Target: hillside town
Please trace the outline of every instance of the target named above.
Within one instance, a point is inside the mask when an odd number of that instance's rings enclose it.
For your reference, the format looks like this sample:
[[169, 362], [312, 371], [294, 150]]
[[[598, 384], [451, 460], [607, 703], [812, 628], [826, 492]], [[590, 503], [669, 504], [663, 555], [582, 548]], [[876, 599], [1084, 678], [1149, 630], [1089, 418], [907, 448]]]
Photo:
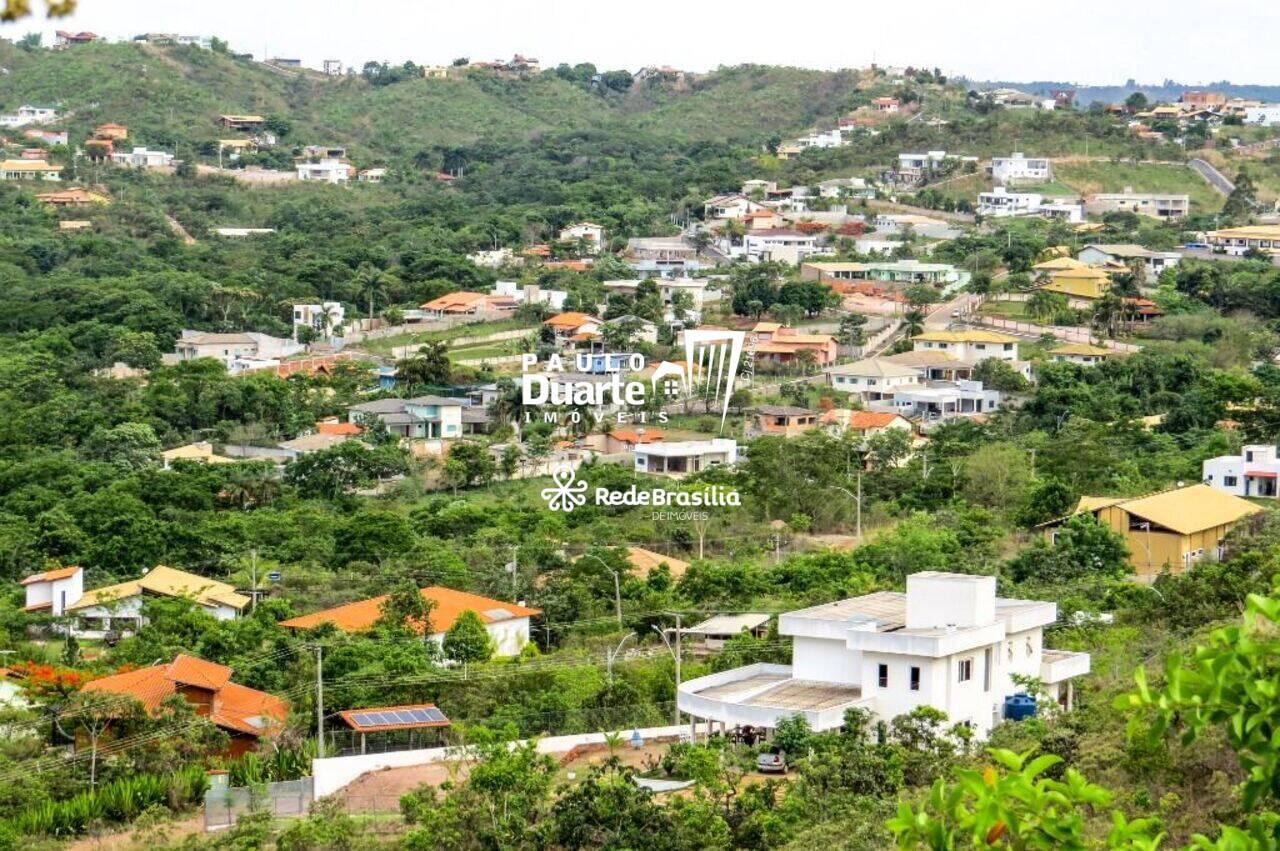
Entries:
[[26, 4], [9, 4], [0, 43], [0, 586], [0, 848], [303, 849], [1274, 848], [1277, 837], [1280, 577], [1280, 85], [987, 83], [928, 63], [817, 70], [767, 65], [620, 68], [439, 53], [355, 63], [247, 53], [212, 33], [98, 34], [78, 22], [103, 18], [49, 4], [55, 37], [21, 32]]

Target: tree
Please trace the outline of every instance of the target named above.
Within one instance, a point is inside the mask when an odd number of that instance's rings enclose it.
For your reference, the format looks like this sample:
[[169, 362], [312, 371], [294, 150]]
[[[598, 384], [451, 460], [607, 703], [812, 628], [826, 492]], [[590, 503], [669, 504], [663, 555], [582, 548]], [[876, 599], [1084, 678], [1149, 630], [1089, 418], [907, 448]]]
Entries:
[[447, 344], [441, 341], [434, 341], [421, 346], [417, 353], [410, 357], [396, 362], [397, 378], [405, 382], [410, 392], [416, 388], [449, 385], [452, 375], [452, 366], [449, 360]]
[[1021, 448], [1008, 444], [989, 444], [979, 448], [966, 458], [963, 463], [964, 479], [963, 493], [971, 503], [988, 507], [1000, 507], [1018, 498], [1031, 479], [1029, 457]]
[[358, 290], [366, 299], [368, 307], [368, 318], [372, 321], [374, 317], [375, 305], [375, 300], [380, 298], [385, 297], [390, 278], [386, 272], [369, 263], [364, 263], [357, 269], [354, 282]]
[[407, 461], [398, 447], [388, 446], [372, 449], [355, 440], [349, 440], [329, 448], [306, 454], [294, 459], [286, 468], [285, 479], [305, 497], [337, 499], [357, 488], [372, 485], [381, 478], [408, 472]]
[[1038, 321], [1052, 320], [1069, 308], [1068, 298], [1064, 295], [1040, 288], [1035, 290], [1028, 298], [1026, 304], [1027, 313]]
[[1253, 213], [1257, 203], [1257, 196], [1255, 183], [1249, 174], [1242, 169], [1236, 176], [1233, 189], [1224, 205], [1222, 213], [1225, 218], [1234, 221], [1243, 221], [1248, 219]]
[[974, 380], [981, 381], [985, 388], [999, 391], [1003, 393], [1018, 393], [1026, 391], [1029, 385], [1029, 381], [1008, 362], [998, 358], [987, 358], [982, 360], [975, 366], [972, 376]]
[[865, 327], [868, 321], [866, 315], [855, 313], [848, 313], [841, 317], [837, 334], [837, 341], [842, 345], [854, 348], [862, 346], [865, 342]]
[[446, 657], [466, 665], [488, 661], [494, 652], [494, 643], [484, 623], [476, 612], [465, 609], [458, 617], [454, 624], [446, 631], [443, 641], [443, 650]]
[[496, 465], [486, 446], [475, 441], [457, 441], [450, 445], [444, 469], [446, 478], [455, 490], [459, 487], [467, 487], [487, 483], [494, 477]]
[[1094, 580], [1107, 577], [1122, 578], [1130, 574], [1129, 551], [1122, 536], [1089, 514], [1080, 514], [1072, 517], [1056, 529], [1054, 544], [1050, 545], [1041, 540], [1016, 555], [1007, 565], [1007, 573], [1017, 581], [1033, 580], [1046, 581]]
[[397, 585], [387, 596], [380, 609], [379, 617], [375, 624], [375, 629], [394, 634], [409, 634], [427, 636], [435, 633], [432, 621], [432, 614], [436, 605], [434, 601], [424, 597], [418, 588], [411, 582], [404, 580]]
[[150, 425], [133, 422], [127, 422], [110, 428], [97, 428], [90, 436], [85, 448], [86, 452], [90, 457], [105, 461], [125, 472], [141, 469], [158, 462], [161, 444]]
[[732, 294], [731, 307], [734, 313], [740, 315], [751, 315], [757, 318], [771, 307], [778, 298], [779, 288], [778, 283], [782, 270], [779, 264], [767, 262], [735, 267], [730, 274], [730, 286]]
[[1142, 91], [1134, 91], [1124, 101], [1126, 109], [1130, 114], [1143, 111], [1147, 109], [1149, 104], [1147, 96]]

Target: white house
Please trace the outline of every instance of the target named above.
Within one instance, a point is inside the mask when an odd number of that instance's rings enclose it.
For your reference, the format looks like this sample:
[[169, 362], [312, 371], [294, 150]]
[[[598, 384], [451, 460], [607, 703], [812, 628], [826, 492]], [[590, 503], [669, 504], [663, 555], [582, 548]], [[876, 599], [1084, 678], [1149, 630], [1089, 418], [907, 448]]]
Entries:
[[175, 158], [173, 154], [162, 151], [149, 150], [145, 147], [134, 147], [130, 152], [121, 151], [112, 153], [112, 161], [117, 165], [145, 169], [171, 166]]
[[912, 338], [914, 350], [943, 351], [962, 361], [977, 362], [990, 357], [1010, 362], [1018, 361], [1018, 338], [997, 332], [978, 329], [956, 330], [926, 330]]
[[560, 230], [558, 236], [559, 241], [566, 242], [576, 242], [580, 240], [587, 244], [589, 253], [598, 254], [603, 245], [605, 232], [603, 226], [590, 222], [580, 222], [568, 226]]
[[497, 281], [492, 295], [511, 298], [516, 304], [540, 304], [547, 305], [554, 312], [561, 312], [568, 293], [564, 291], [550, 290], [543, 289], [536, 284], [522, 285], [514, 281]]
[[855, 177], [837, 178], [821, 181], [817, 184], [819, 196], [825, 198], [873, 198], [875, 194], [874, 187], [870, 186], [865, 178]]
[[1080, 202], [1064, 198], [1046, 198], [1039, 193], [1021, 192], [1011, 192], [1004, 186], [996, 186], [992, 191], [979, 193], [976, 211], [979, 215], [994, 217], [1037, 216], [1064, 220], [1071, 223], [1078, 223], [1084, 221], [1084, 209]]
[[28, 577], [21, 581], [25, 591], [25, 610], [29, 612], [47, 612], [56, 617], [62, 616], [69, 605], [78, 601], [83, 595], [83, 569], [77, 566], [70, 566], [49, 570]]
[[742, 253], [752, 262], [773, 261], [791, 264], [797, 264], [818, 251], [815, 236], [786, 228], [777, 228], [749, 232], [744, 235]]
[[303, 351], [305, 347], [295, 341], [256, 332], [234, 333], [219, 333], [203, 332], [186, 329], [175, 345], [175, 353], [165, 356], [166, 361], [177, 362], [207, 357], [221, 360], [229, 372], [238, 373], [269, 365], [273, 365], [280, 360]]
[[191, 600], [196, 606], [219, 620], [232, 620], [249, 604], [249, 598], [238, 593], [231, 585], [162, 565], [146, 572], [137, 579], [87, 591], [83, 591], [83, 573], [79, 567], [60, 568], [30, 577], [24, 581], [27, 611], [46, 611], [55, 616], [68, 616], [76, 618], [67, 628], [76, 637], [100, 639], [111, 633], [132, 632], [144, 623], [143, 602], [149, 596], [181, 597]]
[[23, 180], [60, 181], [62, 167], [44, 160], [17, 159], [0, 161], [0, 180], [6, 181]]
[[736, 464], [737, 458], [737, 442], [726, 437], [700, 441], [667, 441], [636, 445], [634, 449], [634, 468], [636, 472], [679, 477], [715, 466]]
[[1216, 489], [1241, 497], [1254, 497], [1277, 498], [1280, 494], [1277, 485], [1277, 479], [1280, 475], [1280, 461], [1275, 445], [1244, 445], [1240, 455], [1222, 456], [1205, 460], [1202, 466], [1204, 483]]
[[704, 202], [704, 217], [708, 222], [727, 219], [740, 220], [750, 213], [766, 209], [763, 205], [750, 199], [744, 195], [735, 193], [715, 196]]
[[1009, 157], [997, 157], [992, 159], [991, 176], [997, 183], [1005, 185], [1013, 184], [1044, 183], [1053, 179], [1052, 169], [1049, 159], [1041, 157], [1026, 157], [1022, 152], [1015, 152]]
[[392, 434], [407, 440], [436, 440], [461, 438], [465, 432], [463, 410], [470, 407], [469, 399], [435, 396], [423, 396], [407, 399], [396, 398], [376, 400], [351, 406], [348, 410], [348, 422], [359, 424], [367, 415], [380, 419]]
[[896, 176], [901, 182], [919, 182], [934, 173], [947, 158], [946, 151], [936, 150], [921, 153], [905, 152], [899, 154]]
[[316, 161], [305, 161], [297, 163], [297, 179], [301, 181], [313, 181], [324, 182], [336, 185], [347, 183], [350, 179], [352, 169], [350, 165], [341, 159], [330, 157], [322, 157]]
[[954, 381], [928, 381], [913, 387], [909, 386], [896, 389], [890, 403], [890, 409], [906, 417], [919, 417], [923, 419], [948, 419], [953, 417], [992, 413], [1000, 407], [1001, 395], [998, 391], [984, 389], [982, 382], [968, 379], [959, 379]]
[[294, 336], [296, 340], [300, 328], [308, 327], [322, 337], [333, 337], [345, 324], [345, 309], [341, 302], [327, 301], [322, 303], [293, 304], [292, 309]]
[[57, 121], [59, 116], [58, 110], [54, 107], [34, 105], [21, 105], [15, 113], [0, 115], [0, 127], [20, 127], [33, 124], [51, 123]]
[[1089, 654], [1045, 649], [1042, 630], [1057, 620], [1057, 607], [1053, 602], [997, 598], [995, 577], [925, 571], [907, 577], [906, 592], [879, 592], [780, 615], [778, 633], [793, 638], [791, 665], [758, 663], [682, 682], [677, 694], [678, 709], [692, 716], [695, 734], [699, 719], [707, 723], [707, 730], [749, 726], [773, 731], [783, 719], [800, 714], [817, 731], [839, 728], [848, 709], [862, 708], [884, 722], [926, 705], [946, 713], [950, 723], [966, 725], [981, 739], [1004, 717], [1006, 699], [1025, 690], [1013, 677], [1037, 678], [1063, 709], [1070, 709], [1073, 701], [1072, 679], [1090, 672]]
[[1273, 104], [1246, 108], [1245, 112], [1244, 121], [1247, 124], [1270, 126], [1280, 125], [1280, 105]]
[[1182, 256], [1176, 251], [1155, 251], [1136, 244], [1090, 244], [1079, 252], [1077, 259], [1091, 266], [1097, 266], [1110, 262], [1128, 265], [1138, 261], [1142, 262], [1152, 283], [1166, 269], [1177, 265]]
[[890, 398], [897, 389], [918, 386], [923, 379], [923, 371], [917, 368], [896, 364], [880, 358], [868, 358], [857, 362], [829, 367], [824, 370], [829, 384], [835, 390], [858, 394], [864, 402]]

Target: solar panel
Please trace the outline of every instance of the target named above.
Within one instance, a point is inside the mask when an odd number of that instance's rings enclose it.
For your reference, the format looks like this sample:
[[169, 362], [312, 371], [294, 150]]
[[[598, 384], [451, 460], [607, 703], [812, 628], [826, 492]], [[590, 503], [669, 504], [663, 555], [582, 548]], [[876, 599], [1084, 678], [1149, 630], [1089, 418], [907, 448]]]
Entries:
[[433, 706], [420, 706], [397, 709], [367, 710], [352, 713], [347, 716], [353, 726], [370, 730], [380, 727], [415, 726], [438, 724], [449, 724], [448, 719], [441, 710]]

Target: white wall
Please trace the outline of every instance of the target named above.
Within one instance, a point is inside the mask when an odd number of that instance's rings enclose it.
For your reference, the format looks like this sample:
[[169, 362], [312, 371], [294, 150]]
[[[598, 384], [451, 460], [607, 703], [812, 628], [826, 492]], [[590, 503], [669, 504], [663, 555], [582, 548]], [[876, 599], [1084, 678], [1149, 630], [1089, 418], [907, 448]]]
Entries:
[[530, 640], [530, 622], [528, 617], [522, 617], [487, 624], [487, 629], [495, 644], [495, 656], [516, 656]]
[[849, 650], [844, 641], [800, 636], [794, 636], [793, 641], [793, 678], [800, 680], [813, 680], [857, 685], [861, 683], [862, 671], [861, 652]]
[[[366, 773], [391, 768], [424, 765], [445, 761], [457, 755], [457, 748], [438, 748], [314, 759], [312, 765], [315, 798], [320, 799], [335, 793]], [[550, 754], [566, 753], [579, 745], [604, 743], [606, 731], [537, 739], [536, 747], [539, 753]], [[686, 725], [638, 729], [639, 734], [646, 740], [676, 736], [689, 731]], [[630, 731], [621, 728], [624, 739], [630, 739]]]

